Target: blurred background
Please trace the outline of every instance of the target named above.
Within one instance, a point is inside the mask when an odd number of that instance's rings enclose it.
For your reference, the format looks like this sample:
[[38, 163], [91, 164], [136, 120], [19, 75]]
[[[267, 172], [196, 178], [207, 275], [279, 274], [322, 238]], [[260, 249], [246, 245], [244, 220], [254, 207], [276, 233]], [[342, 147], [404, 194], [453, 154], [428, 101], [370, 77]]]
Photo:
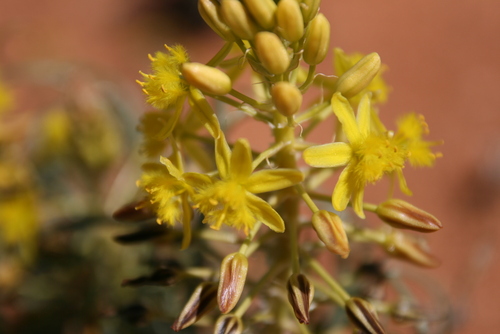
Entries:
[[[57, 229], [57, 243], [51, 236], [42, 249], [51, 256], [70, 261], [65, 221], [71, 217], [72, 238], [78, 237], [78, 225], [95, 224], [134, 195], [138, 166], [133, 163], [137, 149], [136, 121], [148, 107], [135, 80], [139, 78], [138, 70], [148, 71], [149, 65], [147, 54], [163, 49], [163, 44], [183, 43], [194, 61], [206, 62], [222, 43], [198, 16], [195, 0], [152, 0], [130, 1], [106, 0], [69, 1], [57, 0], [20, 0], [1, 3], [0, 8], [0, 77], [3, 85], [13, 92], [14, 101], [0, 98], [0, 102], [14, 110], [14, 114], [1, 114], [0, 139], [3, 143], [17, 143], [12, 151], [3, 150], [2, 157], [7, 162], [0, 167], [0, 186], [17, 194], [0, 204], [1, 220], [13, 219], [5, 206], [19, 205], [21, 216], [37, 197], [55, 200], [46, 205], [35, 205], [39, 213], [28, 219], [37, 227], [39, 216]], [[500, 204], [500, 95], [497, 91], [500, 79], [500, 2], [494, 0], [390, 1], [381, 2], [364, 0], [336, 1], [324, 1], [321, 9], [330, 21], [332, 28], [332, 47], [340, 47], [347, 52], [378, 52], [388, 68], [385, 77], [392, 90], [387, 103], [381, 107], [381, 117], [388, 126], [402, 113], [413, 111], [424, 114], [431, 130], [429, 140], [444, 140], [444, 145], [438, 148], [444, 155], [432, 169], [405, 169], [405, 175], [413, 192], [412, 203], [436, 215], [444, 223], [444, 229], [428, 237], [432, 252], [442, 260], [441, 268], [424, 271], [449, 297], [453, 305], [454, 333], [463, 334], [490, 332], [500, 321], [497, 315], [500, 293], [494, 286], [500, 280], [499, 253], [498, 248]], [[110, 268], [119, 277], [94, 278], [105, 281], [110, 301], [124, 276], [136, 275], [129, 256], [140, 256], [135, 252], [126, 254], [96, 237], [91, 246], [82, 241], [72, 255], [83, 261], [82, 255], [94, 253], [101, 268]], [[2, 255], [0, 278], [3, 299], [7, 298], [12, 305], [25, 302], [4, 292], [23, 277], [23, 269]], [[3, 325], [15, 334], [16, 319], [26, 319], [24, 314], [12, 314], [17, 309], [4, 302], [0, 310]], [[32, 255], [34, 228], [22, 232], [23, 251], [16, 250], [28, 263]], [[96, 213], [91, 220], [75, 221], [79, 213], [67, 212], [68, 201], [76, 201], [88, 211]], [[64, 157], [74, 164], [72, 170], [54, 172], [54, 154], [68, 151]], [[59, 284], [75, 294], [75, 284], [92, 269], [76, 272]], [[29, 270], [47, 273], [46, 279], [53, 281], [58, 269], [45, 264]], [[126, 261], [110, 264], [101, 256], [115, 251]], [[31, 186], [45, 182], [60, 188], [52, 193]], [[239, 126], [237, 136], [251, 136], [252, 128]], [[320, 70], [328, 74], [333, 73], [331, 61], [325, 61]], [[27, 149], [36, 152], [35, 161], [22, 160]], [[131, 307], [138, 296], [126, 296], [126, 305]], [[373, 189], [368, 193], [369, 198], [387, 190]], [[101, 155], [95, 158], [95, 150], [106, 143]], [[69, 200], [65, 194], [75, 193], [77, 188], [78, 197]], [[99, 189], [104, 198], [94, 198], [95, 189]], [[60, 309], [79, 308], [74, 305], [59, 305]], [[61, 178], [72, 179], [71, 184], [62, 184]], [[29, 139], [21, 145], [17, 141], [21, 136]], [[317, 137], [318, 142], [325, 142], [330, 137]], [[14, 233], [3, 227], [3, 234]], [[37, 284], [50, 284], [42, 279]], [[91, 135], [89, 129], [98, 131]]]

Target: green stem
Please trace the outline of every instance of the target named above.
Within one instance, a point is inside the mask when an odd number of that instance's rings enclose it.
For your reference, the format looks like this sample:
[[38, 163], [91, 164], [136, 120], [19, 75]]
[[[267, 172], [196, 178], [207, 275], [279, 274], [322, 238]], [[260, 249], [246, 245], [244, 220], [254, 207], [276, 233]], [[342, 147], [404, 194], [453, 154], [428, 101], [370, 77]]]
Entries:
[[240, 253], [246, 256], [248, 255], [248, 249], [250, 244], [260, 228], [262, 223], [259, 221], [255, 223], [255, 224], [245, 240], [240, 247], [239, 252]]
[[252, 163], [252, 170], [254, 170], [263, 161], [274, 155], [282, 149], [287, 143], [282, 142], [278, 142], [267, 149], [258, 155], [254, 161]]
[[322, 201], [331, 202], [331, 195], [327, 195], [314, 192], [309, 192], [309, 196], [313, 199], [319, 200]]
[[300, 91], [303, 93], [307, 90], [312, 83], [313, 83], [315, 76], [316, 65], [310, 65], [309, 68], [307, 77], [303, 84], [299, 87]]
[[314, 213], [318, 211], [319, 211], [319, 209], [310, 196], [306, 191], [304, 186], [302, 183], [297, 185], [296, 184], [295, 188], [299, 194], [311, 210]]
[[342, 305], [341, 306], [345, 305], [345, 303], [342, 298], [328, 287], [325, 286], [321, 283], [315, 279], [311, 277], [307, 278], [310, 280], [311, 284], [313, 284], [315, 288], [321, 291], [326, 295], [333, 301], [338, 305]]
[[226, 42], [222, 48], [214, 56], [206, 65], [210, 66], [215, 67], [221, 63], [229, 53], [230, 52], [232, 48], [234, 43], [232, 42]]
[[308, 256], [307, 257], [308, 263], [311, 267], [326, 283], [341, 299], [343, 301], [338, 305], [345, 306], [345, 302], [351, 297], [341, 286], [324, 268], [318, 261]]
[[297, 115], [296, 114], [295, 121], [297, 123], [301, 123], [306, 121], [322, 113], [325, 109], [329, 108], [330, 110], [330, 102], [322, 102], [322, 103], [315, 105], [306, 111]]
[[239, 92], [234, 89], [233, 89], [228, 93], [231, 95], [235, 97], [257, 109], [268, 111], [272, 110], [267, 106], [260, 103], [254, 99], [247, 96], [246, 95]]
[[373, 212], [377, 212], [376, 211], [378, 207], [379, 206], [372, 203], [368, 203], [364, 202], [363, 205], [363, 209], [367, 211]]

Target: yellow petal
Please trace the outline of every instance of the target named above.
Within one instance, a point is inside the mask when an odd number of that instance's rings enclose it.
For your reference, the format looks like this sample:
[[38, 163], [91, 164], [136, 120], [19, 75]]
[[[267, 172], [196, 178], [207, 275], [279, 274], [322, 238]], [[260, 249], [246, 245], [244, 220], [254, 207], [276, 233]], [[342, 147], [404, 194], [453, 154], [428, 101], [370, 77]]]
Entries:
[[245, 189], [252, 193], [260, 193], [272, 191], [286, 188], [297, 184], [303, 180], [303, 175], [300, 171], [293, 169], [277, 169], [273, 170], [262, 170], [254, 173], [249, 177], [247, 181], [244, 185]]
[[183, 179], [182, 178], [182, 172], [168, 159], [164, 157], [160, 157], [160, 162], [164, 165], [165, 165], [168, 170], [170, 175], [179, 180]]
[[230, 175], [232, 179], [238, 182], [244, 182], [250, 175], [252, 171], [252, 158], [250, 146], [246, 139], [238, 139], [234, 146], [233, 150], [231, 154], [230, 169]]
[[230, 171], [231, 151], [228, 144], [226, 140], [223, 132], [221, 132], [218, 138], [215, 139], [215, 158], [217, 167], [219, 174], [222, 179], [226, 179], [229, 175]]
[[303, 153], [303, 157], [306, 163], [311, 166], [316, 167], [322, 168], [329, 167], [336, 167], [346, 165], [352, 157], [352, 151], [350, 145], [345, 143], [337, 142], [339, 143], [331, 143], [307, 148]]
[[267, 202], [252, 194], [248, 193], [247, 196], [247, 202], [250, 209], [255, 215], [257, 219], [267, 226], [273, 231], [282, 233], [285, 229], [284, 221], [281, 217]]
[[365, 93], [361, 99], [357, 112], [357, 121], [361, 135], [365, 138], [369, 135], [370, 131], [370, 126], [371, 122], [370, 120], [371, 116], [370, 93]]
[[353, 194], [352, 205], [355, 212], [358, 216], [359, 217], [363, 219], [365, 218], [365, 215], [363, 211], [363, 203], [364, 189], [362, 186], [361, 188], [356, 190]]
[[219, 137], [220, 132], [220, 125], [218, 120], [212, 108], [206, 99], [201, 91], [193, 87], [190, 87], [190, 97], [189, 101], [192, 108], [200, 117], [205, 126], [212, 136], [215, 138]]
[[343, 170], [335, 187], [333, 192], [332, 199], [332, 204], [336, 211], [342, 211], [346, 208], [349, 201], [351, 195], [351, 191], [348, 180], [350, 172], [348, 166]]
[[406, 180], [401, 169], [397, 169], [395, 172], [398, 178], [400, 189], [404, 194], [410, 196], [412, 195], [412, 191], [409, 189], [407, 185]]
[[362, 139], [360, 130], [356, 121], [352, 108], [347, 99], [337, 92], [333, 96], [331, 100], [333, 111], [338, 118], [341, 123], [342, 123], [343, 129], [349, 141], [352, 143], [358, 142]]
[[192, 187], [198, 189], [203, 188], [213, 183], [213, 180], [208, 176], [204, 174], [194, 173], [185, 173], [184, 172], [183, 177], [186, 183]]

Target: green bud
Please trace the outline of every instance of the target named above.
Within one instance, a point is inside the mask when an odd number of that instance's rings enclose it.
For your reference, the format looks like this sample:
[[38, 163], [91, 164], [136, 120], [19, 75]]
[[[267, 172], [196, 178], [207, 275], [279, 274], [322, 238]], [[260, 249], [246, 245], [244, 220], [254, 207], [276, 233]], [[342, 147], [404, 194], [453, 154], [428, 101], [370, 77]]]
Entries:
[[288, 82], [281, 81], [276, 83], [272, 86], [271, 91], [272, 98], [277, 110], [282, 114], [287, 117], [293, 115], [299, 111], [302, 104], [303, 97], [301, 92], [295, 85]]
[[316, 15], [317, 15], [321, 1], [322, 0], [302, 0], [301, 4], [300, 5], [303, 17], [304, 23], [306, 24], [313, 20]]
[[381, 66], [381, 61], [379, 55], [376, 53], [372, 53], [365, 56], [339, 78], [336, 83], [336, 91], [340, 93], [347, 98], [353, 97], [366, 88], [379, 71]]
[[250, 16], [243, 4], [237, 0], [221, 0], [221, 14], [224, 21], [232, 30], [235, 35], [244, 40], [253, 40], [254, 36], [259, 30], [256, 24]]
[[296, 0], [280, 0], [277, 7], [276, 16], [277, 20], [278, 30], [281, 36], [290, 42], [295, 42], [299, 40], [303, 37], [304, 33], [304, 23], [300, 7]]
[[226, 314], [234, 308], [238, 302], [244, 287], [248, 268], [248, 259], [242, 254], [237, 252], [227, 255], [223, 260], [221, 266], [220, 277], [217, 298], [219, 307], [222, 313]]
[[269, 29], [270, 30], [274, 28], [276, 21], [275, 14], [277, 6], [273, 0], [244, 0], [245, 5], [252, 16], [259, 25], [265, 29]]
[[190, 85], [195, 87], [208, 94], [219, 95], [224, 95], [230, 92], [232, 88], [231, 80], [227, 74], [216, 68], [199, 63], [190, 62], [181, 64], [181, 72], [185, 81]]
[[216, 33], [223, 39], [227, 41], [234, 41], [235, 37], [231, 30], [223, 21], [220, 12], [220, 7], [219, 3], [215, 0], [198, 0], [198, 9], [201, 16], [210, 28]]
[[332, 252], [338, 254], [343, 258], [347, 258], [350, 251], [348, 240], [340, 218], [339, 216], [331, 212], [324, 210], [319, 210], [313, 214], [312, 221], [313, 227], [321, 241], [325, 244], [326, 248]]
[[304, 50], [303, 57], [305, 62], [310, 65], [316, 65], [322, 62], [325, 58], [327, 54], [329, 46], [330, 40], [330, 25], [326, 17], [322, 14], [318, 14], [311, 22], [308, 29], [304, 46]]
[[433, 232], [442, 228], [441, 222], [434, 216], [414, 206], [409, 203], [399, 199], [391, 199], [378, 206], [375, 212], [383, 221], [396, 228], [408, 229], [423, 232]]
[[264, 68], [270, 73], [278, 75], [283, 73], [287, 70], [290, 63], [290, 57], [280, 38], [276, 34], [269, 32], [260, 32], [255, 35], [255, 51]]

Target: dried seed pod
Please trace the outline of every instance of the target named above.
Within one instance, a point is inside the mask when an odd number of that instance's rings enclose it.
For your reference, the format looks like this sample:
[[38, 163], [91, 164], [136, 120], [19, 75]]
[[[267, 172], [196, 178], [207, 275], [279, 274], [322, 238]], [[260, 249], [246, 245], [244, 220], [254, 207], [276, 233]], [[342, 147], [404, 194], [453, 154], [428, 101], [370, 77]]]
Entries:
[[349, 254], [350, 250], [347, 236], [343, 227], [342, 222], [339, 216], [331, 212], [324, 210], [320, 210], [315, 212], [312, 218], [313, 227], [320, 239], [330, 251], [340, 255], [343, 258], [347, 258]]
[[306, 63], [310, 65], [316, 65], [322, 62], [325, 58], [327, 54], [329, 48], [330, 38], [330, 25], [328, 19], [324, 15], [320, 13], [312, 20], [309, 26], [306, 36], [306, 41], [305, 39], [303, 58]]
[[243, 331], [243, 325], [241, 320], [238, 316], [230, 314], [232, 315], [224, 315], [220, 316], [216, 322], [214, 330], [214, 334], [241, 334]]
[[375, 212], [381, 220], [396, 228], [407, 229], [423, 232], [433, 232], [442, 228], [441, 222], [434, 216], [416, 207], [405, 201], [398, 199], [391, 199], [378, 206]]
[[245, 5], [252, 16], [259, 25], [265, 29], [271, 30], [275, 25], [276, 20], [275, 15], [276, 10], [277, 6], [273, 0], [244, 0]]
[[234, 34], [241, 39], [246, 40], [253, 40], [255, 34], [259, 31], [258, 27], [249, 14], [244, 6], [240, 1], [236, 0], [221, 0], [221, 14], [224, 21], [231, 29]]
[[321, 1], [322, 0], [303, 0], [300, 4], [301, 9], [303, 17], [304, 23], [306, 25], [317, 15]]
[[224, 95], [230, 92], [232, 88], [231, 80], [227, 74], [216, 68], [199, 63], [191, 62], [183, 63], [181, 67], [181, 72], [186, 82], [195, 87], [208, 94], [219, 95]]
[[215, 308], [216, 304], [217, 286], [215, 283], [203, 282], [196, 287], [191, 296], [178, 317], [172, 326], [173, 331], [179, 331], [191, 325], [200, 319], [205, 314]]
[[287, 70], [290, 63], [290, 57], [280, 38], [276, 34], [269, 32], [260, 32], [255, 35], [255, 51], [264, 68], [270, 73], [278, 75], [283, 73]]
[[294, 85], [288, 82], [281, 81], [283, 82], [278, 82], [273, 85], [271, 91], [272, 99], [278, 111], [285, 116], [291, 116], [298, 112], [302, 104], [303, 96], [299, 89]]
[[396, 231], [389, 236], [384, 244], [384, 247], [387, 253], [392, 256], [412, 263], [423, 267], [432, 268], [438, 267], [440, 265], [440, 261], [426, 250], [422, 246], [418, 241], [410, 237], [399, 231]]
[[234, 308], [238, 302], [244, 287], [248, 268], [248, 259], [242, 254], [237, 252], [227, 255], [223, 260], [221, 266], [220, 277], [217, 298], [219, 307], [222, 313], [226, 314]]
[[287, 283], [288, 299], [294, 311], [296, 317], [300, 323], [309, 324], [309, 312], [310, 306], [312, 302], [314, 294], [314, 286], [310, 284], [310, 283], [304, 274], [293, 274], [289, 279]]
[[360, 298], [354, 297], [346, 301], [345, 309], [348, 316], [351, 321], [356, 328], [362, 331], [362, 333], [373, 334], [384, 334], [385, 331], [380, 323], [377, 315], [375, 310], [372, 305], [368, 302]]
[[220, 12], [220, 6], [217, 0], [198, 0], [198, 9], [200, 14], [209, 27], [223, 39], [227, 41], [234, 41], [235, 37], [230, 28], [223, 21]]
[[365, 88], [366, 88], [379, 71], [381, 66], [381, 61], [379, 55], [376, 53], [370, 53], [357, 62], [356, 64], [347, 71], [337, 80], [335, 89], [345, 97], [349, 98], [355, 96]]
[[278, 30], [282, 37], [291, 42], [295, 42], [299, 40], [303, 37], [304, 33], [304, 23], [300, 7], [296, 0], [280, 0], [277, 7], [276, 15]]

